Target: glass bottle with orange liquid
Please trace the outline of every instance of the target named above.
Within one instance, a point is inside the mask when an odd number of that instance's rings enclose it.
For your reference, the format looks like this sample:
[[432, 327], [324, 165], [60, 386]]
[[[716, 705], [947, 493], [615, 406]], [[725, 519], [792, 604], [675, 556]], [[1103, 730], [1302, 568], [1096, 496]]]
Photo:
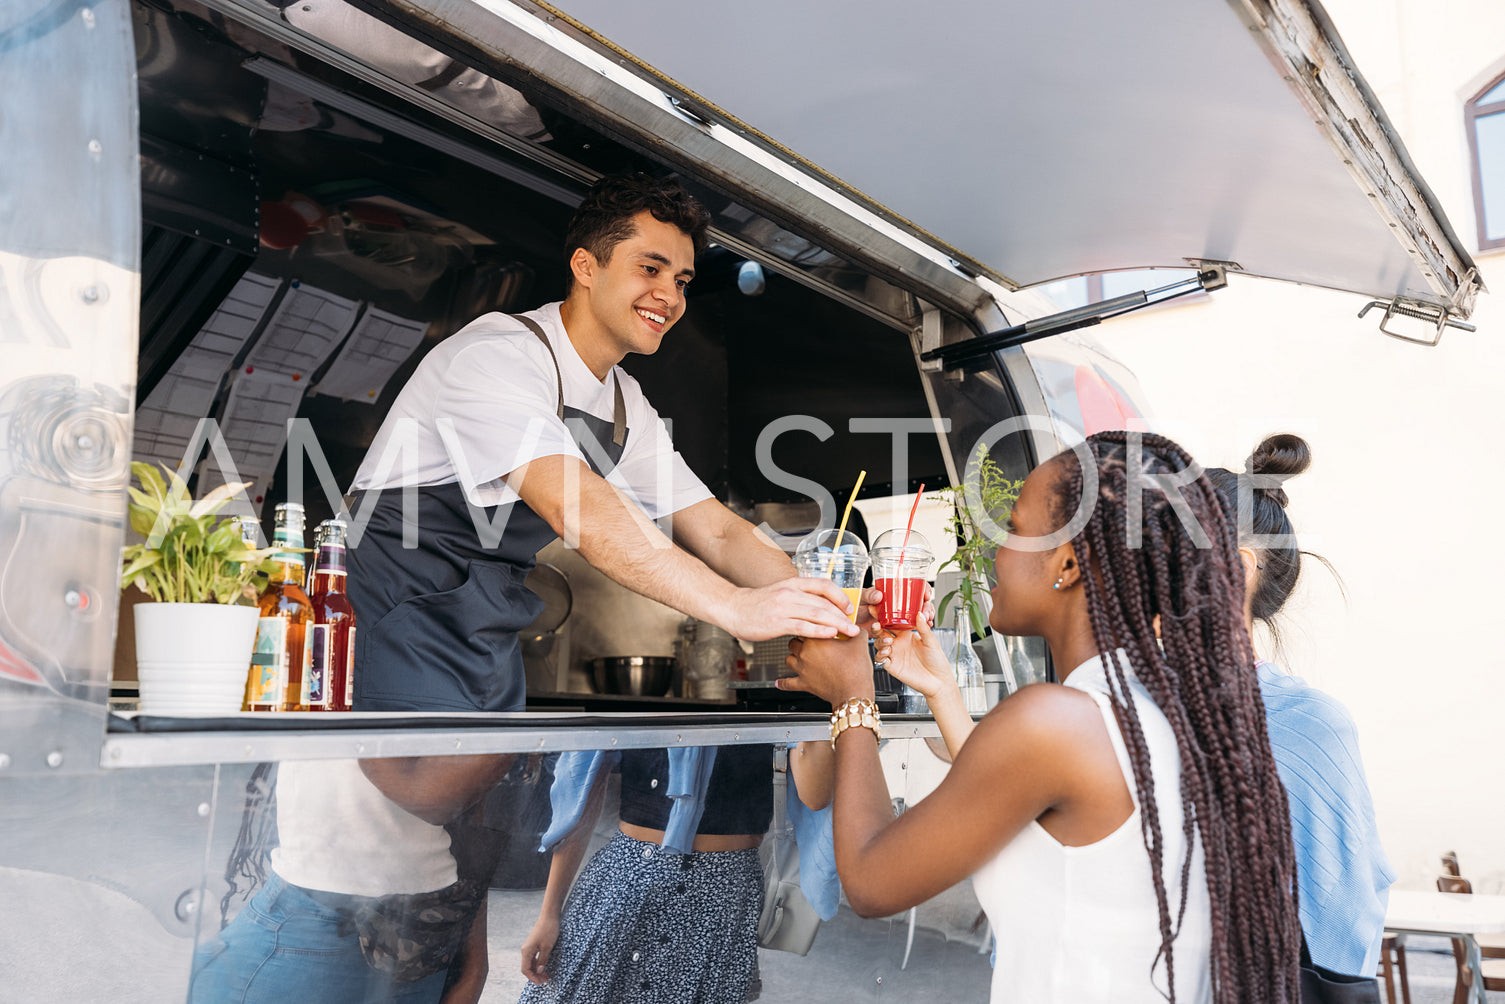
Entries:
[[276, 506], [273, 546], [282, 548], [271, 555], [276, 567], [258, 601], [259, 617], [256, 641], [249, 673], [245, 711], [308, 711], [303, 701], [304, 682], [308, 672], [310, 650], [305, 643], [307, 630], [313, 621], [313, 610], [304, 588], [304, 560], [301, 552], [305, 517], [303, 506], [297, 503], [281, 503]]
[[304, 693], [304, 703], [313, 710], [350, 711], [353, 699], [354, 667], [355, 612], [346, 594], [346, 539], [349, 525], [342, 518], [336, 517], [319, 525], [310, 600], [315, 618], [309, 630], [310, 663]]

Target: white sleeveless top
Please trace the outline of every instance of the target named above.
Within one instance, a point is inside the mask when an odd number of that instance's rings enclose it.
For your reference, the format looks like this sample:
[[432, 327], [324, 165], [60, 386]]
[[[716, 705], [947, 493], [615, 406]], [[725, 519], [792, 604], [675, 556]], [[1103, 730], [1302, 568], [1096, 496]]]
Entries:
[[357, 759], [313, 761], [285, 761], [279, 765], [276, 790], [279, 845], [271, 851], [271, 868], [290, 884], [315, 890], [361, 896], [420, 893], [445, 888], [457, 880], [456, 862], [450, 850], [450, 834], [442, 827], [424, 821], [386, 798], [361, 770]]
[[[1165, 959], [1155, 960], [1161, 943], [1158, 911], [1131, 765], [1111, 706], [1103, 661], [1098, 656], [1073, 670], [1063, 685], [1088, 693], [1098, 704], [1135, 807], [1125, 822], [1108, 837], [1087, 846], [1069, 847], [1060, 844], [1035, 820], [973, 877], [975, 891], [990, 920], [997, 945], [991, 1003], [1164, 1004], [1167, 985]], [[1180, 759], [1170, 725], [1138, 680], [1129, 675], [1130, 687], [1149, 751], [1164, 850], [1163, 873], [1173, 932], [1180, 899], [1180, 876], [1185, 848], [1179, 780]], [[1202, 843], [1194, 841], [1186, 914], [1173, 944], [1176, 1000], [1181, 1004], [1210, 1001], [1210, 911]]]

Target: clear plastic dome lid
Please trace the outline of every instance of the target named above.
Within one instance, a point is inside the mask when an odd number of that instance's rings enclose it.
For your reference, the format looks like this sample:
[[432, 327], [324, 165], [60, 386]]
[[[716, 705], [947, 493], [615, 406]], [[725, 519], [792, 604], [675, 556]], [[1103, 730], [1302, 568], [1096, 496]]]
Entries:
[[839, 543], [836, 528], [814, 530], [800, 541], [796, 549], [796, 557], [806, 554], [823, 552], [828, 553], [835, 551], [839, 553], [859, 555], [866, 558], [868, 551], [861, 538], [851, 531], [842, 531]]
[[906, 540], [906, 530], [902, 528], [887, 530], [879, 535], [874, 542], [873, 551], [884, 550], [897, 551], [902, 547], [907, 554], [922, 554], [927, 559], [933, 558], [935, 552], [927, 539], [918, 531], [908, 531]]

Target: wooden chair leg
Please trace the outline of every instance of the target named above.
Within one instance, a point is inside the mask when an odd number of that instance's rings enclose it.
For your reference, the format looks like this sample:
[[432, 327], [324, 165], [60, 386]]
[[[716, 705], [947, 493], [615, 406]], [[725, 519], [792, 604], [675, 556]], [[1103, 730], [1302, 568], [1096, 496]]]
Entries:
[[1396, 938], [1395, 943], [1395, 970], [1400, 974], [1401, 982], [1401, 1004], [1410, 1004], [1410, 977], [1406, 973], [1406, 938]]
[[1467, 966], [1461, 939], [1455, 938], [1450, 939], [1457, 969], [1457, 973], [1452, 1004], [1468, 1004], [1469, 990], [1471, 982], [1471, 971]]
[[1396, 1004], [1395, 989], [1393, 978], [1389, 939], [1387, 938], [1382, 946], [1381, 963], [1381, 974], [1385, 987], [1387, 1004]]

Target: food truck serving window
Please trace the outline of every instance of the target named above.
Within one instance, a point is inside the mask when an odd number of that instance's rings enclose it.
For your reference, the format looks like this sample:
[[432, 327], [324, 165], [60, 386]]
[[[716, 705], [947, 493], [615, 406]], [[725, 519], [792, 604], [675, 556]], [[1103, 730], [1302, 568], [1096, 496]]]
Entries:
[[[139, 81], [141, 298], [136, 373], [131, 460], [182, 473], [194, 498], [225, 484], [246, 483], [224, 512], [245, 517], [249, 541], [276, 544], [280, 503], [301, 505], [308, 567], [319, 558], [313, 528], [348, 507], [352, 545], [363, 529], [360, 505], [342, 499], [400, 390], [425, 356], [477, 315], [524, 311], [565, 296], [564, 231], [585, 186], [601, 172], [671, 172], [550, 99], [459, 64], [350, 6], [286, 12], [278, 19], [240, 7], [231, 21], [193, 3], [131, 5]], [[715, 497], [792, 547], [802, 533], [834, 522], [861, 474], [861, 500], [883, 500], [952, 484], [979, 432], [1019, 408], [1002, 369], [958, 377], [923, 373], [917, 362], [925, 286], [899, 287], [793, 228], [739, 202], [710, 165], [678, 174], [712, 214], [711, 244], [698, 258], [684, 316], [659, 352], [623, 361], [670, 429], [677, 452]], [[591, 747], [609, 740], [623, 746], [797, 740], [826, 734], [823, 704], [773, 687], [784, 641], [723, 646], [715, 672], [703, 672], [716, 631], [615, 584], [563, 543], [551, 544], [527, 582], [545, 608], [520, 634], [528, 711], [502, 718], [458, 714], [165, 716], [168, 705], [141, 705], [136, 611], [150, 601], [136, 588], [125, 592], [108, 679], [115, 695], [105, 762], [115, 766], [341, 756], [378, 747], [386, 755]], [[994, 443], [993, 457], [1016, 478], [1029, 468], [1032, 446], [1018, 436]], [[900, 686], [882, 673], [884, 710], [901, 712]], [[107, 689], [97, 666], [81, 675], [97, 702]], [[994, 677], [995, 698], [1018, 684], [1012, 665]], [[888, 525], [865, 526], [860, 511], [849, 525], [869, 542]], [[427, 87], [426, 66], [459, 87]], [[1021, 649], [1022, 672], [1045, 671]], [[916, 721], [908, 734], [933, 735], [933, 726]], [[663, 714], [635, 723], [612, 715]], [[102, 547], [101, 581], [113, 561]], [[142, 745], [142, 733], [170, 740]]]

